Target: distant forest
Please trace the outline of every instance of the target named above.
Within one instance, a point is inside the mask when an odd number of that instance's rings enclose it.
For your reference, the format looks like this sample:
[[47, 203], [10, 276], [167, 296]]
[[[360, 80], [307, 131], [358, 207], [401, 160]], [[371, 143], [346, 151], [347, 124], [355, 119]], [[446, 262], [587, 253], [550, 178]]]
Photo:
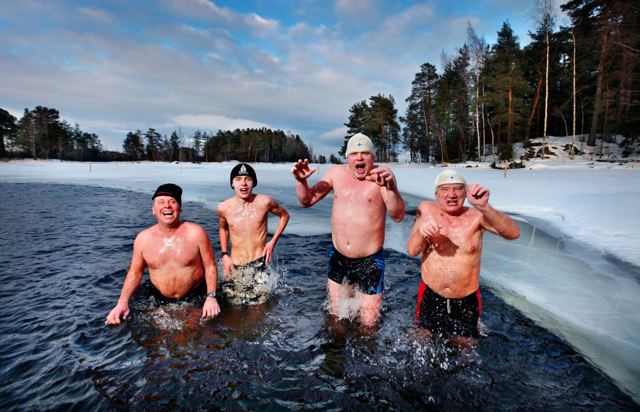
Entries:
[[[123, 143], [122, 152], [102, 150], [101, 142], [96, 134], [83, 132], [77, 123], [72, 128], [66, 121], [61, 120], [59, 112], [55, 109], [39, 106], [32, 110], [25, 109], [23, 117], [19, 121], [7, 111], [0, 108], [0, 131], [2, 135], [0, 142], [0, 157], [30, 157], [36, 159], [58, 159], [88, 161], [169, 161], [204, 162], [233, 160], [251, 162], [292, 162], [302, 158], [308, 158], [320, 163], [326, 163], [327, 159], [322, 155], [315, 157], [309, 148], [298, 135], [286, 134], [280, 130], [274, 131], [266, 128], [229, 131], [218, 131], [216, 135], [197, 130], [186, 141], [175, 131], [168, 137], [162, 135], [151, 127], [145, 132], [140, 131], [128, 132]], [[333, 161], [340, 162], [332, 156]]]
[[[551, 0], [536, 0], [535, 27], [529, 34], [533, 41], [523, 48], [507, 21], [497, 33], [497, 43], [489, 45], [468, 25], [467, 40], [453, 56], [442, 55], [442, 73], [438, 74], [434, 65], [428, 62], [421, 65], [412, 82], [405, 115], [398, 117], [395, 98], [381, 94], [354, 103], [347, 116], [345, 142], [335, 150], [343, 158], [347, 139], [359, 131], [369, 135], [374, 143], [378, 160], [386, 162], [397, 161], [400, 150], [405, 150], [412, 162], [462, 162], [468, 160], [513, 159], [513, 143], [522, 142], [526, 147], [532, 137], [586, 135], [588, 146], [595, 146], [597, 138], [610, 142], [620, 135], [625, 138], [622, 144], [631, 147], [640, 139], [640, 8], [630, 0], [572, 0], [561, 6], [571, 19], [571, 26], [556, 28]], [[162, 136], [153, 129], [129, 132], [124, 140], [122, 152], [104, 152], [98, 136], [66, 123], [55, 109], [38, 106], [32, 110], [26, 109], [20, 120], [0, 108], [0, 157], [23, 157], [85, 160], [215, 161], [288, 162], [305, 157], [321, 163], [342, 161], [339, 156], [315, 156], [299, 136], [263, 128], [210, 133], [198, 130], [190, 136], [182, 137], [175, 131], [169, 136]]]

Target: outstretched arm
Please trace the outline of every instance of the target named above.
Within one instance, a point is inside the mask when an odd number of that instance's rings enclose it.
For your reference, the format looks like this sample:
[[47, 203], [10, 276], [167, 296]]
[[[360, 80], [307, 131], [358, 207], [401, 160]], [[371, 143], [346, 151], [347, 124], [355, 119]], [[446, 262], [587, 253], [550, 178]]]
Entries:
[[267, 265], [271, 262], [273, 251], [279, 238], [283, 232], [290, 218], [289, 214], [284, 207], [278, 204], [274, 199], [270, 198], [269, 211], [280, 218], [278, 226], [275, 231], [270, 241], [266, 243], [263, 252]]
[[331, 191], [332, 187], [330, 181], [326, 177], [316, 183], [313, 187], [309, 187], [307, 180], [317, 169], [310, 170], [307, 158], [303, 160], [298, 160], [291, 169], [292, 174], [296, 180], [296, 194], [300, 204], [304, 208], [312, 206], [327, 195]]
[[484, 228], [506, 239], [511, 240], [517, 239], [520, 235], [520, 231], [518, 225], [509, 217], [505, 214], [493, 208], [489, 203], [489, 190], [475, 183], [467, 184], [467, 201], [482, 213], [482, 218], [481, 223]]
[[[217, 281], [218, 275], [214, 252], [207, 233], [203, 228], [198, 227], [197, 242], [205, 273], [205, 278], [207, 289], [207, 293], [216, 291], [217, 287]], [[203, 305], [202, 318], [218, 316], [217, 315], [221, 312], [216, 298], [207, 296]]]
[[405, 203], [397, 187], [397, 182], [395, 176], [388, 167], [377, 167], [372, 169], [366, 177], [367, 180], [372, 181], [381, 186], [382, 194], [388, 214], [395, 222], [399, 222], [403, 220], [405, 212]]
[[123, 285], [119, 300], [114, 308], [110, 312], [107, 317], [106, 322], [108, 324], [119, 324], [122, 320], [126, 319], [130, 312], [128, 304], [131, 297], [139, 285], [143, 276], [145, 265], [146, 265], [141, 251], [142, 245], [141, 246], [142, 241], [139, 234], [134, 241], [133, 253], [131, 263]]

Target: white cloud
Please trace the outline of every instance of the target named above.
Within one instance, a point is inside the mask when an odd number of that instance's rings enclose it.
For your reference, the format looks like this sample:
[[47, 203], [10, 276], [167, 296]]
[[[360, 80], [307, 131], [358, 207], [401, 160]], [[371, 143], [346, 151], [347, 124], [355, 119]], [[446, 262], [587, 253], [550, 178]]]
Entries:
[[269, 127], [267, 124], [251, 120], [238, 118], [230, 118], [222, 115], [200, 114], [194, 114], [187, 113], [174, 116], [169, 119], [168, 123], [161, 126], [163, 127], [184, 128], [209, 130], [214, 131]]
[[229, 9], [218, 7], [213, 1], [205, 0], [167, 0], [167, 4], [177, 11], [178, 11], [186, 15], [197, 17], [206, 17], [227, 22], [228, 23], [233, 23], [237, 18], [238, 14]]
[[318, 140], [328, 143], [332, 143], [341, 144], [344, 140], [344, 138], [347, 134], [348, 129], [345, 125], [341, 127], [337, 128], [321, 134], [318, 136]]
[[376, 10], [379, 7], [376, 7], [379, 2], [375, 0], [336, 0], [336, 11], [340, 14], [351, 16], [356, 16], [360, 17], [368, 14]]
[[77, 10], [85, 17], [100, 23], [107, 23], [113, 20], [114, 17], [113, 14], [101, 9], [88, 7], [82, 7]]
[[244, 19], [248, 27], [252, 29], [254, 33], [263, 36], [267, 35], [267, 34], [278, 30], [279, 26], [278, 22], [274, 20], [264, 18], [256, 14], [252, 13], [244, 17]]
[[399, 13], [390, 17], [384, 22], [382, 31], [385, 33], [403, 33], [404, 35], [408, 35], [417, 29], [421, 31], [428, 27], [430, 21], [434, 16], [433, 10], [429, 5], [418, 4], [403, 10]]

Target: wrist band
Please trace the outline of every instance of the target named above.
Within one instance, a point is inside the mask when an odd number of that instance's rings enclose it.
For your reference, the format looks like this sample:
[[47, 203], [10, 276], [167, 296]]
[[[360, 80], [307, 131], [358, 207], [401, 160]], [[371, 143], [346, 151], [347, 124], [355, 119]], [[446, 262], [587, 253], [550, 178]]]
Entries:
[[208, 297], [216, 298], [216, 291], [212, 291], [210, 292], [209, 292], [205, 295]]
[[221, 258], [225, 256], [228, 256], [228, 252], [224, 251], [223, 250], [220, 254]]

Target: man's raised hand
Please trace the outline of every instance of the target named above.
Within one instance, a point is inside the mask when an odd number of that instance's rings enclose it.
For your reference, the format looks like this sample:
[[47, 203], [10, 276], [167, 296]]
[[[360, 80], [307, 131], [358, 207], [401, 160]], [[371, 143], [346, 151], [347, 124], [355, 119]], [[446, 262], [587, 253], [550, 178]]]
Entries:
[[467, 193], [467, 199], [471, 205], [477, 208], [481, 208], [488, 205], [490, 191], [489, 190], [475, 183], [468, 184], [466, 189]]
[[311, 169], [310, 170], [308, 158], [303, 160], [298, 160], [294, 165], [291, 170], [291, 172], [295, 179], [302, 182], [309, 178], [312, 174], [319, 170], [319, 168]]
[[390, 190], [394, 190], [396, 187], [396, 182], [395, 177], [391, 170], [386, 167], [376, 167], [369, 172], [365, 178], [365, 179], [373, 182]]

